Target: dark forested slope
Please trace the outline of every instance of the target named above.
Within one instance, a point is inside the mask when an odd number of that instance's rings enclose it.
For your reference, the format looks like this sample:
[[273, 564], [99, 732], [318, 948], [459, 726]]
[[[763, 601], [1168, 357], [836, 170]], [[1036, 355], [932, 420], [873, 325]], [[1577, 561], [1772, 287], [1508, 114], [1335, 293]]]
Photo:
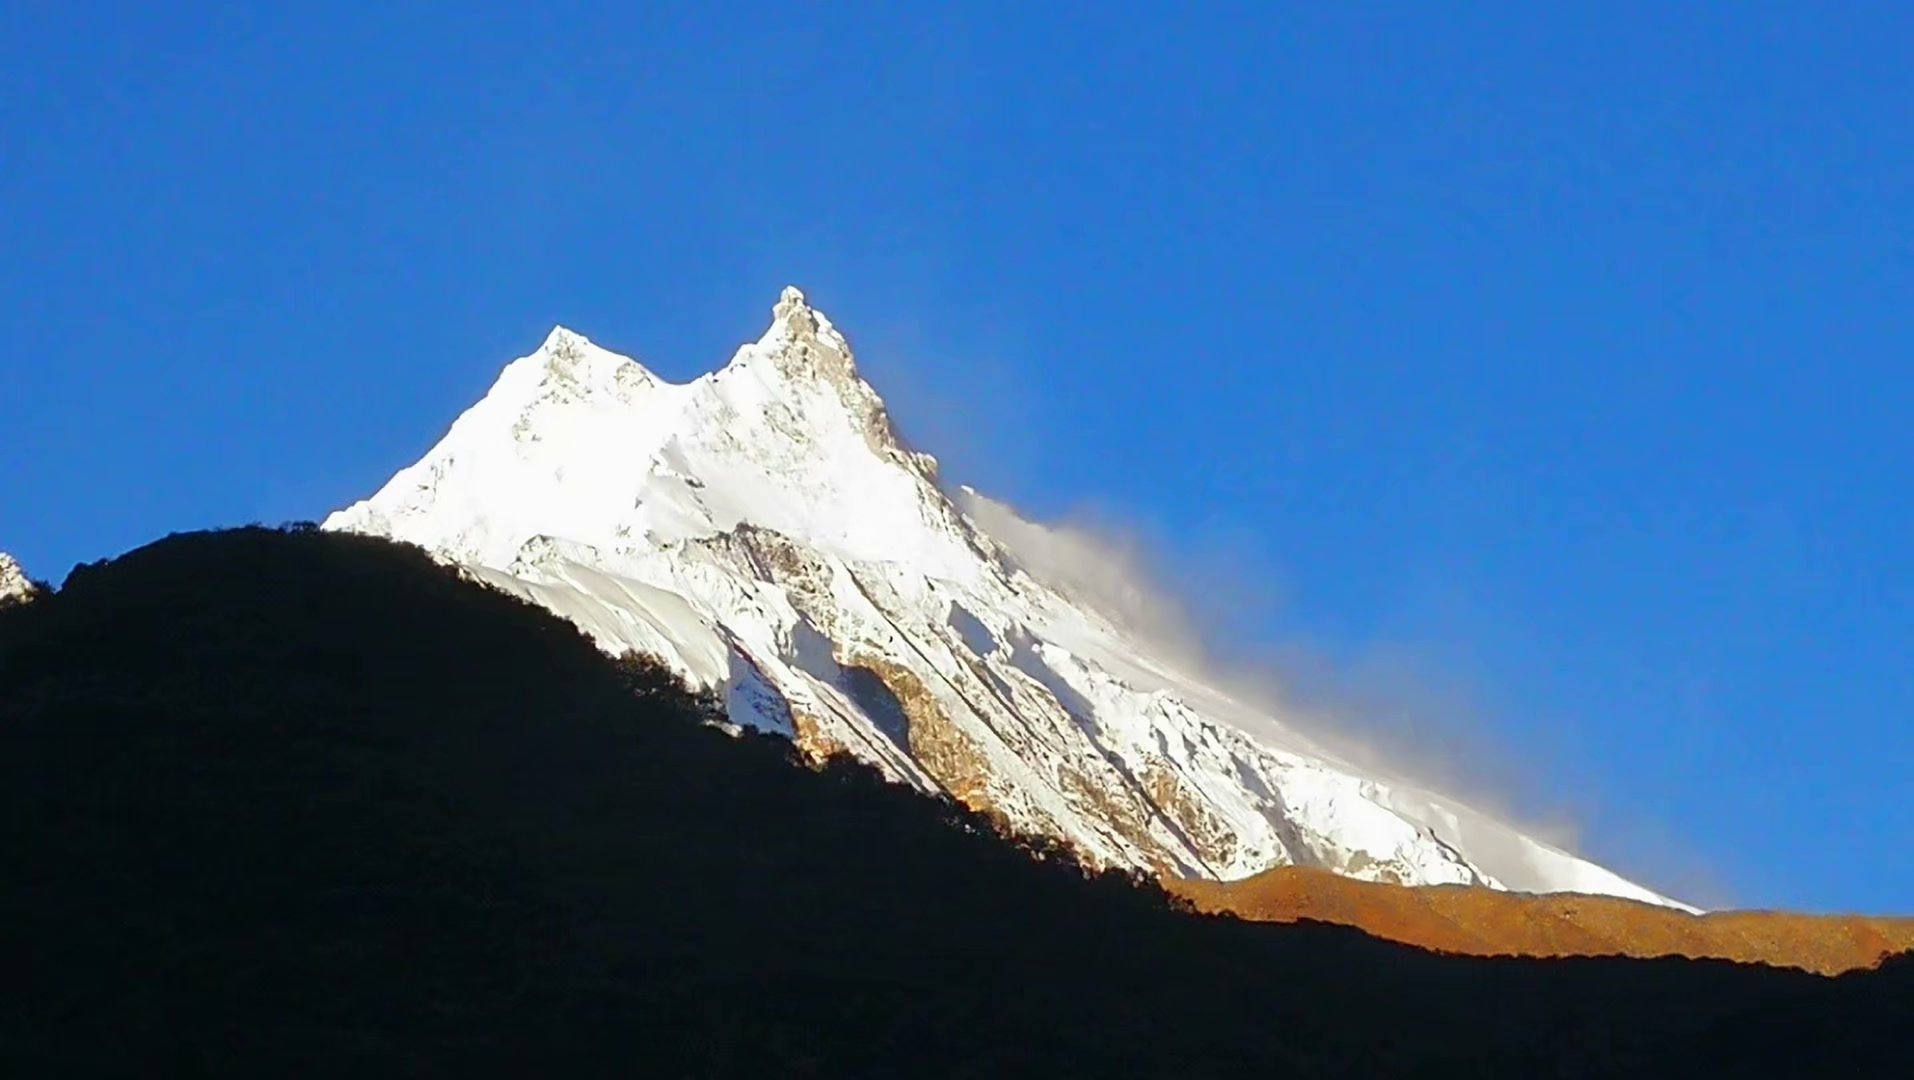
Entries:
[[74, 573], [59, 592], [0, 613], [0, 820], [9, 867], [0, 887], [0, 1054], [10, 1076], [55, 1073], [611, 1072], [670, 1075], [957, 1075], [1686, 1074], [1720, 1065], [1769, 1071], [1888, 1070], [1909, 1039], [1908, 964], [1833, 979], [1718, 962], [1482, 959], [1438, 956], [1334, 927], [1257, 925], [1178, 912], [1160, 892], [1117, 875], [1086, 876], [1064, 852], [1009, 844], [968, 812], [885, 784], [860, 767], [803, 768], [781, 741], [726, 735], [700, 723], [710, 705], [644, 665], [614, 665], [555, 617], [456, 578], [416, 551], [363, 537], [254, 529], [178, 536]]

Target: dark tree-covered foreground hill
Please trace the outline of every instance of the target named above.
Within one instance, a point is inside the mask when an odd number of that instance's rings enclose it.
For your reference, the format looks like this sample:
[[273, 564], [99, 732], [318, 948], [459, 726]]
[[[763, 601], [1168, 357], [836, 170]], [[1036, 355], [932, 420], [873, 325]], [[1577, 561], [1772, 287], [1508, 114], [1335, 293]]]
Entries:
[[802, 768], [782, 742], [726, 735], [704, 724], [710, 705], [641, 665], [613, 664], [556, 618], [455, 577], [413, 550], [357, 536], [256, 530], [178, 536], [74, 573], [60, 591], [0, 614], [0, 811], [7, 867], [0, 893], [0, 1067], [8, 1076], [446, 1074], [1127, 1076], [1897, 1074], [1914, 1048], [1914, 973], [1905, 961], [1835, 979], [1721, 962], [1481, 959], [1437, 956], [1333, 927], [1261, 925], [1198, 917], [1121, 876], [1087, 876], [1062, 852], [1013, 846], [967, 812], [882, 783], [860, 767]]

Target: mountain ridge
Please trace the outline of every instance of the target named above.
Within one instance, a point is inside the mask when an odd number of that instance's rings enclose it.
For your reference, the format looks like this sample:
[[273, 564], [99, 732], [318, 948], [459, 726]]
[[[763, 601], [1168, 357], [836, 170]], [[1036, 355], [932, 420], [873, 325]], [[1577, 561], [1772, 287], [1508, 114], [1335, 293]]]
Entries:
[[1514, 955], [1537, 957], [1603, 956], [1715, 958], [1803, 969], [1827, 976], [1873, 967], [1887, 957], [1914, 950], [1914, 918], [1726, 909], [1698, 915], [1625, 898], [1571, 894], [1525, 895], [1461, 886], [1386, 886], [1299, 867], [1281, 867], [1236, 881], [1166, 880], [1163, 887], [1205, 912], [1226, 913], [1254, 921], [1286, 923], [1309, 921], [1356, 927], [1380, 938], [1452, 954], [1483, 956]]
[[906, 448], [836, 325], [792, 287], [780, 295], [767, 331], [718, 370], [678, 385], [562, 326], [512, 364], [427, 454], [368, 498], [328, 517], [324, 527], [406, 539], [573, 620], [610, 652], [637, 648], [726, 697], [732, 723], [790, 737], [814, 757], [849, 751], [903, 784], [949, 793], [1017, 830], [1063, 838], [1092, 862], [1200, 878], [1237, 879], [1280, 865], [1317, 866], [1368, 880], [1608, 893], [1669, 905], [1675, 902], [1435, 793], [1361, 774], [1277, 717], [1235, 700], [1033, 574], [943, 488], [934, 457]]
[[565, 619], [474, 582], [413, 546], [318, 530], [253, 528], [172, 536], [74, 571], [39, 603], [0, 609], [0, 812], [15, 825], [0, 901], [5, 936], [0, 1057], [9, 1075], [607, 1075], [770, 1076], [1896, 1075], [1904, 1059], [1914, 957], [1834, 978], [1726, 961], [1478, 958], [1437, 955], [1333, 925], [1263, 925], [1189, 913], [1137, 874], [1087, 872], [1059, 841], [1009, 839], [949, 798], [920, 796], [843, 757], [806, 769], [786, 739], [723, 735], [705, 722], [714, 704], [653, 663], [608, 657]]

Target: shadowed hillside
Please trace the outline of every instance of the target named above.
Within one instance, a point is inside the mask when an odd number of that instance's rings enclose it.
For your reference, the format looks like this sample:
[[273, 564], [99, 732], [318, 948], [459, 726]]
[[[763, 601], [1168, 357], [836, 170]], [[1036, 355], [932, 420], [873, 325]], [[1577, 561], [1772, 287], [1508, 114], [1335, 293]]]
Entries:
[[1310, 920], [1357, 927], [1383, 938], [1447, 952], [1478, 955], [1589, 956], [1608, 955], [1709, 957], [1803, 968], [1828, 975], [1875, 965], [1886, 955], [1914, 949], [1914, 919], [1808, 915], [1760, 911], [1722, 911], [1701, 916], [1620, 898], [1566, 894], [1530, 895], [1459, 886], [1407, 887], [1359, 881], [1311, 868], [1286, 867], [1234, 882], [1174, 880], [1167, 887], [1204, 911], [1232, 913], [1248, 919], [1275, 922]]
[[1336, 927], [1263, 925], [1182, 913], [1156, 888], [1114, 875], [1086, 876], [1064, 851], [1009, 844], [973, 814], [884, 783], [856, 765], [800, 768], [787, 744], [703, 727], [709, 704], [641, 664], [613, 665], [557, 618], [456, 578], [414, 550], [355, 536], [256, 529], [175, 537], [74, 573], [58, 593], [0, 612], [0, 808], [10, 865], [0, 889], [0, 1056], [9, 1075], [337, 1073], [763, 1075], [1690, 1075], [1702, 1071], [1876, 1074], [1897, 1066], [1914, 1019], [1914, 970], [1905, 962], [1836, 979], [1718, 962], [1482, 959], [1437, 956]]

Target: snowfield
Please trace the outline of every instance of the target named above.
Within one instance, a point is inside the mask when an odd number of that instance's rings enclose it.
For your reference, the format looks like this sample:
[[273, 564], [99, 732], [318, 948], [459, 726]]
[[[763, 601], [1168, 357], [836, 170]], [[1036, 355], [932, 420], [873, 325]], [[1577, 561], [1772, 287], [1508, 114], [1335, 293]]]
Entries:
[[[1236, 701], [1024, 565], [980, 523], [975, 493], [944, 491], [933, 459], [898, 442], [879, 398], [858, 375], [847, 340], [794, 289], [784, 290], [767, 333], [714, 373], [677, 385], [560, 327], [532, 354], [509, 363], [490, 391], [424, 456], [368, 499], [330, 516], [323, 526], [409, 540], [574, 622], [608, 651], [642, 650], [725, 696], [732, 722], [792, 737], [813, 754], [850, 751], [900, 782], [947, 793], [1020, 829], [1061, 837], [1092, 861], [1227, 881], [1280, 865], [1318, 866], [1366, 880], [1612, 894], [1662, 904], [1675, 902], [1433, 792], [1363, 774], [1265, 711]], [[993, 506], [999, 531], [1041, 527], [1007, 519]]]

